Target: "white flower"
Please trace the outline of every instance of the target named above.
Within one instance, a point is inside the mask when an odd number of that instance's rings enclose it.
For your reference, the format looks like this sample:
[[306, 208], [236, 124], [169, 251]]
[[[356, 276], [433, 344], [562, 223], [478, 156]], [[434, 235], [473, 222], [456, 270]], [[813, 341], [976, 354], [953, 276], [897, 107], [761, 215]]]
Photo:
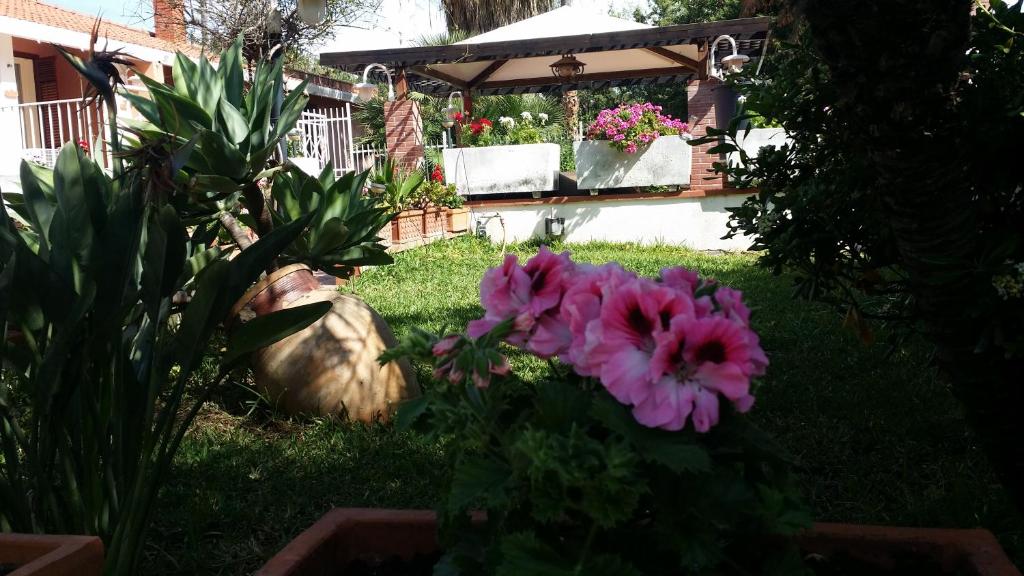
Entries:
[[521, 118], [525, 121], [529, 121], [532, 120], [532, 114], [528, 111], [524, 111], [520, 114]]
[[547, 122], [549, 117], [548, 114], [542, 112], [542, 113], [537, 114], [541, 124], [543, 125]]
[[509, 117], [501, 116], [503, 117], [499, 117], [498, 121], [501, 126], [506, 129], [511, 129], [515, 126], [515, 122], [513, 118]]

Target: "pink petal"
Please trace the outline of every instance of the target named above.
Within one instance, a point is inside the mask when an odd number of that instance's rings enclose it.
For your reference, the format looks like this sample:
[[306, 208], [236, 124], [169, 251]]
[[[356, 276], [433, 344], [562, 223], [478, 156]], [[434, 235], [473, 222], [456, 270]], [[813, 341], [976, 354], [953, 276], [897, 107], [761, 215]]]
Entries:
[[618, 400], [625, 404], [633, 404], [645, 398], [650, 392], [649, 370], [648, 365], [650, 356], [634, 348], [625, 348], [610, 357], [600, 368], [600, 379], [605, 388]]
[[693, 415], [694, 428], [697, 432], [706, 433], [710, 428], [718, 423], [719, 417], [719, 403], [716, 393], [698, 387], [696, 395], [696, 405]]

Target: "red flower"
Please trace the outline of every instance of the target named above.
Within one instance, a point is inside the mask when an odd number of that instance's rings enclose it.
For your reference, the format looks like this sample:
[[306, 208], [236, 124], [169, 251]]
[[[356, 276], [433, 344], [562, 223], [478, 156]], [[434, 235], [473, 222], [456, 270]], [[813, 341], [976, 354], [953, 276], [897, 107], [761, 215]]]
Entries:
[[90, 147], [88, 141], [84, 139], [79, 139], [77, 142], [78, 147], [85, 153], [88, 154], [90, 153]]
[[439, 165], [434, 167], [431, 175], [431, 179], [436, 182], [443, 183], [444, 179], [443, 171]]
[[482, 131], [484, 126], [479, 121], [473, 121], [470, 125], [471, 131], [473, 135], [478, 135]]
[[489, 119], [484, 118], [480, 120], [481, 124], [488, 127], [492, 127], [492, 123]]
[[455, 112], [452, 116], [453, 120], [461, 124], [463, 122], [464, 118], [463, 114], [460, 112]]

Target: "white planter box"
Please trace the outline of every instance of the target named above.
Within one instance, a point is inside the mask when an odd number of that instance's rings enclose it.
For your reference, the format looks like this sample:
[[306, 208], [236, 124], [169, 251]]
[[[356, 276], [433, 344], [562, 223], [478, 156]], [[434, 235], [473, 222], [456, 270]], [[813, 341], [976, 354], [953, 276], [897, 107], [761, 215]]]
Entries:
[[578, 142], [574, 144], [576, 160], [578, 188], [588, 190], [656, 186], [675, 186], [688, 185], [690, 181], [692, 150], [685, 139], [677, 134], [658, 138], [634, 154], [628, 154], [611, 147], [608, 141], [599, 140]]
[[560, 160], [560, 147], [556, 144], [543, 143], [518, 145], [443, 149], [443, 156], [446, 181], [455, 184], [460, 194], [477, 195], [530, 192], [535, 193], [557, 190]]

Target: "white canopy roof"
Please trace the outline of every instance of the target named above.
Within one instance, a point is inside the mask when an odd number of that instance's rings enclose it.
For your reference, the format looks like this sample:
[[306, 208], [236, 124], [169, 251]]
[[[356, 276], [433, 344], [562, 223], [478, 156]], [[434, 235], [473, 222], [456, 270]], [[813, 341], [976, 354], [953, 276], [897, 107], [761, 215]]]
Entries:
[[455, 44], [471, 44], [579, 35], [651, 28], [649, 25], [571, 6], [563, 6], [559, 8], [469, 38]]

